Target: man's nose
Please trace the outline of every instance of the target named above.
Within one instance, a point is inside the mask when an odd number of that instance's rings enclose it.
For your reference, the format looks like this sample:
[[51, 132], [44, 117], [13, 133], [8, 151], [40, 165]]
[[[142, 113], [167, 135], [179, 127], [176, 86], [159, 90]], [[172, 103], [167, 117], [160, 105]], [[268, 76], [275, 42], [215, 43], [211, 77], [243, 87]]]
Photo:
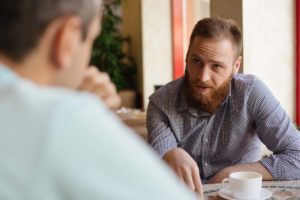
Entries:
[[209, 67], [207, 66], [203, 66], [201, 69], [201, 70], [198, 76], [198, 80], [202, 82], [206, 82], [210, 80], [210, 76], [211, 76]]

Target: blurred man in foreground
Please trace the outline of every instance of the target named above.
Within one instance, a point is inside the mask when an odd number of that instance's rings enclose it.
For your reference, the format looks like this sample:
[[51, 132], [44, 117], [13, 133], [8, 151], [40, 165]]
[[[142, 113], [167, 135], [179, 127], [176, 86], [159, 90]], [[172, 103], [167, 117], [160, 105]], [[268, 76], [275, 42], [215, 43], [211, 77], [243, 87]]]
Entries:
[[[193, 195], [177, 181], [176, 177], [161, 163], [147, 147], [119, 122], [96, 96], [88, 93], [76, 91], [74, 89], [86, 90], [96, 93], [107, 106], [114, 108], [119, 104], [113, 88], [107, 89], [101, 89], [103, 78], [92, 69], [86, 69], [90, 57], [92, 44], [99, 32], [101, 0], [24, 0], [20, 1], [2, 0], [0, 10], [0, 111], [0, 199], [29, 199], [33, 200], [78, 199], [194, 199]], [[113, 87], [106, 76], [104, 83], [105, 87]]]

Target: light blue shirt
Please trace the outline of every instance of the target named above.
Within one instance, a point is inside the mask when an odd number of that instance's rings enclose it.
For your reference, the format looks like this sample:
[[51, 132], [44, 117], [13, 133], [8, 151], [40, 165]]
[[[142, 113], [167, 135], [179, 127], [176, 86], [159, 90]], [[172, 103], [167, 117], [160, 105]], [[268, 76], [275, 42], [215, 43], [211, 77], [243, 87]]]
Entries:
[[42, 87], [20, 78], [5, 66], [0, 66], [0, 199], [6, 199], [15, 200], [19, 199], [42, 200], [71, 199], [83, 199], [87, 200], [104, 199], [152, 200], [157, 199], [194, 199], [193, 195], [184, 185], [179, 183], [174, 174], [157, 158], [153, 152], [128, 129], [95, 97], [88, 94], [62, 89]]

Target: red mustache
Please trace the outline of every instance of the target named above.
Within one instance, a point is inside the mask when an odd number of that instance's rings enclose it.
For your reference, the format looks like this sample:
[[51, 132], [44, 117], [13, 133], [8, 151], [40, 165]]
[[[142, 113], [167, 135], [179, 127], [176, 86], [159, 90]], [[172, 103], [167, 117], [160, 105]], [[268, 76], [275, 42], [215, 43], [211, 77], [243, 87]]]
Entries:
[[195, 83], [194, 83], [196, 87], [202, 87], [213, 88], [212, 82], [211, 84], [209, 81], [205, 82], [195, 81]]

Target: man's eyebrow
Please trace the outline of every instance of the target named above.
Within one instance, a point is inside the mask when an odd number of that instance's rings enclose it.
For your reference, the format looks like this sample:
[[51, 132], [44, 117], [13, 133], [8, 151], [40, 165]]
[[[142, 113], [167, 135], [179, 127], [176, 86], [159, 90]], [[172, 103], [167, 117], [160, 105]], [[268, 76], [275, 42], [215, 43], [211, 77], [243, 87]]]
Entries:
[[200, 55], [193, 53], [190, 55], [193, 57], [202, 58], [201, 55]]
[[[224, 63], [224, 62], [212, 59], [208, 59], [209, 62], [214, 63], [220, 64], [223, 65]], [[198, 58], [203, 59], [201, 55], [195, 53], [191, 53], [191, 56], [194, 57]]]
[[211, 59], [207, 61], [209, 61], [209, 62], [218, 64], [223, 65], [224, 65], [224, 62], [219, 61]]

